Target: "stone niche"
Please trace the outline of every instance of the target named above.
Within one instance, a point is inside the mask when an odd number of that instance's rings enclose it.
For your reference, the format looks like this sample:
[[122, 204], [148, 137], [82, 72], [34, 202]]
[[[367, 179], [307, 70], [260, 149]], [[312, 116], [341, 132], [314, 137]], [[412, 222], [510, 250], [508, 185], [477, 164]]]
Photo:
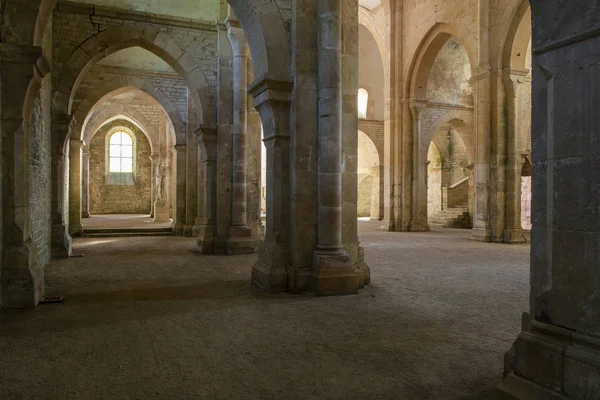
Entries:
[[[90, 157], [89, 179], [90, 185], [90, 214], [151, 214], [151, 190], [152, 180], [151, 145], [143, 132], [135, 125], [123, 120], [117, 120], [100, 128], [91, 140], [89, 147]], [[109, 161], [108, 152], [110, 135], [122, 130], [133, 137], [133, 174], [125, 179], [116, 180], [109, 173]]]

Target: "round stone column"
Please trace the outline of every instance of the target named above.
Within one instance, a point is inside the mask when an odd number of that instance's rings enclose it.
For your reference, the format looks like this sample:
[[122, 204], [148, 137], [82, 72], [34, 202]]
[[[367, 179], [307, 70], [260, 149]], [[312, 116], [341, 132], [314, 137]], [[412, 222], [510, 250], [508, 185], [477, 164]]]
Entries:
[[247, 149], [248, 141], [247, 134], [248, 78], [247, 74], [248, 60], [248, 48], [245, 35], [237, 21], [228, 18], [226, 22], [228, 30], [228, 36], [233, 52], [233, 124], [232, 147], [232, 162], [231, 221], [227, 244], [227, 254], [244, 254], [256, 252], [258, 244], [257, 238], [252, 236], [252, 230], [248, 227], [247, 218], [247, 181], [246, 177], [247, 161]]
[[317, 245], [313, 255], [312, 290], [321, 295], [354, 293], [358, 291], [359, 279], [350, 257], [343, 248], [342, 237], [342, 68], [342, 0], [318, 0], [318, 7], [318, 116], [318, 234]]

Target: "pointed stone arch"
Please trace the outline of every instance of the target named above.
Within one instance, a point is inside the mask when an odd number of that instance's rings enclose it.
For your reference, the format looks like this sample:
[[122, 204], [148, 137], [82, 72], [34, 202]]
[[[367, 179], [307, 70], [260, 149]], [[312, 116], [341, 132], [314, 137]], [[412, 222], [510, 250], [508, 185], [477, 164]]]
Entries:
[[429, 31], [419, 45], [411, 62], [408, 72], [408, 85], [406, 85], [406, 98], [426, 99], [429, 76], [437, 56], [444, 45], [451, 37], [455, 37], [465, 49], [470, 62], [471, 74], [475, 76], [475, 70], [477, 65], [476, 52], [472, 44], [453, 25], [444, 23], [437, 23]]
[[145, 135], [149, 142], [152, 152], [154, 153], [155, 144], [149, 132], [149, 127], [152, 125], [142, 113], [128, 106], [115, 104], [102, 110], [104, 112], [94, 115], [93, 122], [92, 122], [91, 118], [84, 128], [82, 134], [82, 138], [85, 143], [90, 143], [92, 138], [95, 136], [98, 131], [108, 124], [120, 120], [125, 120], [137, 127]]
[[[270, 0], [227, 0], [238, 19], [246, 36], [253, 63], [254, 75], [257, 81], [267, 79], [277, 81], [291, 81], [291, 70], [290, 37], [280, 11], [276, 3]], [[264, 28], [268, 26], [268, 32]]]
[[[426, 158], [430, 143], [432, 142], [437, 131], [445, 124], [457, 121], [466, 126], [473, 126], [473, 113], [470, 111], [453, 110], [442, 115], [430, 125], [423, 135], [423, 142], [424, 146], [420, 150]], [[474, 142], [462, 134], [458, 135], [465, 145], [471, 162], [474, 160]], [[437, 149], [441, 151], [440, 146]]]
[[[498, 61], [503, 64], [498, 66], [505, 69], [510, 67], [525, 70], [526, 68], [526, 57], [532, 33], [531, 20], [531, 8], [528, 0], [522, 0], [513, 13], [504, 44], [502, 56]], [[529, 23], [524, 22], [529, 19]]]
[[197, 116], [196, 120], [198, 124], [207, 124], [214, 125], [216, 121], [216, 106], [213, 94], [213, 90], [200, 66], [192, 56], [182, 49], [166, 34], [150, 24], [139, 22], [133, 22], [109, 28], [89, 38], [80, 44], [72, 53], [60, 74], [54, 99], [54, 114], [71, 115], [73, 112], [73, 100], [81, 82], [92, 66], [103, 58], [120, 50], [137, 46], [143, 48], [159, 57], [169, 64], [184, 80], [190, 92], [190, 97]]
[[158, 102], [172, 122], [175, 132], [176, 144], [185, 145], [186, 141], [185, 122], [167, 95], [163, 92], [151, 82], [140, 77], [124, 76], [108, 82], [102, 86], [97, 88], [87, 96], [79, 105], [73, 116], [76, 122], [75, 129], [73, 129], [71, 138], [77, 140], [83, 139], [83, 128], [89, 113], [95, 105], [105, 97], [114, 95], [121, 91], [127, 91], [133, 89], [137, 89], [147, 94], [153, 98]]

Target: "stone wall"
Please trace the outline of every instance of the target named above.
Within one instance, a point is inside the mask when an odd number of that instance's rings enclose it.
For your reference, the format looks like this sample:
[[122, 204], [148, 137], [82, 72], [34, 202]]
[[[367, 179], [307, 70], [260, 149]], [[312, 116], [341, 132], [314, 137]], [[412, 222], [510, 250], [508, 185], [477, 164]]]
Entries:
[[[116, 121], [101, 128], [91, 141], [89, 149], [90, 155], [90, 213], [95, 214], [149, 214], [151, 210], [151, 184], [152, 174], [150, 157], [151, 153], [150, 144], [143, 133], [134, 125], [126, 121]], [[126, 127], [135, 135], [134, 156], [134, 167], [135, 185], [130, 186], [110, 185], [106, 184], [107, 158], [106, 152], [107, 148], [107, 136], [120, 126]]]
[[[183, 80], [177, 76], [134, 73], [125, 69], [117, 69], [102, 67], [94, 67], [85, 77], [80, 86], [74, 100], [74, 109], [76, 109], [80, 102], [104, 84], [124, 76], [138, 77], [149, 83], [162, 92], [175, 107], [182, 119], [186, 122], [188, 115], [188, 90]], [[150, 107], [147, 105], [138, 105], [137, 101], [130, 105], [144, 114], [150, 122], [157, 124], [159, 109]]]
[[430, 74], [427, 90], [427, 99], [431, 101], [443, 103], [473, 105], [473, 92], [472, 87], [469, 81], [471, 77], [471, 67], [469, 59], [464, 47], [457, 38], [451, 37], [444, 45], [438, 54], [436, 59], [433, 64]]
[[361, 25], [359, 27], [359, 65], [358, 78], [359, 88], [363, 88], [367, 90], [369, 97], [367, 111], [367, 119], [383, 121], [385, 105], [384, 102], [384, 73], [382, 60], [375, 40], [367, 28]]
[[[30, 221], [32, 240], [35, 249], [36, 261], [43, 266], [49, 262], [51, 253], [51, 217], [50, 213], [51, 189], [51, 157], [50, 150], [51, 128], [51, 76], [49, 73], [42, 81], [41, 88], [35, 97], [32, 109], [29, 137], [30, 156], [29, 169], [29, 193]], [[49, 22], [43, 45], [44, 50], [50, 58], [52, 49], [52, 24]]]

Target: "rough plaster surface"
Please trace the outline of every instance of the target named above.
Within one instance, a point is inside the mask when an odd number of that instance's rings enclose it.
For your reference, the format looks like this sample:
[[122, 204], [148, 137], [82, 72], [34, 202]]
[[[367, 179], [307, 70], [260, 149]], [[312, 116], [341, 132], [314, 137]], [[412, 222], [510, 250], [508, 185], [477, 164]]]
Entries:
[[454, 104], [460, 104], [473, 105], [473, 90], [469, 81], [471, 77], [471, 67], [469, 59], [464, 47], [455, 37], [451, 37], [444, 45], [438, 54], [433, 64], [429, 79], [427, 90], [427, 98], [431, 101]]
[[470, 242], [467, 232], [447, 230], [421, 234], [384, 233], [377, 230], [379, 223], [360, 223], [360, 238], [373, 272], [373, 285], [354, 297], [324, 297], [259, 294], [248, 285], [253, 256], [214, 257], [197, 255], [193, 239], [178, 238], [76, 239], [75, 251], [85, 253], [85, 257], [54, 262], [47, 270], [48, 292], [67, 295], [64, 304], [40, 307], [34, 314], [0, 310], [0, 349], [4, 362], [0, 364], [0, 398], [51, 398], [72, 399], [124, 397], [170, 399], [176, 392], [178, 399], [206, 398], [213, 399], [458, 399], [491, 388], [502, 379], [501, 358], [520, 328], [518, 318], [527, 304], [528, 268], [528, 246], [506, 246]]

